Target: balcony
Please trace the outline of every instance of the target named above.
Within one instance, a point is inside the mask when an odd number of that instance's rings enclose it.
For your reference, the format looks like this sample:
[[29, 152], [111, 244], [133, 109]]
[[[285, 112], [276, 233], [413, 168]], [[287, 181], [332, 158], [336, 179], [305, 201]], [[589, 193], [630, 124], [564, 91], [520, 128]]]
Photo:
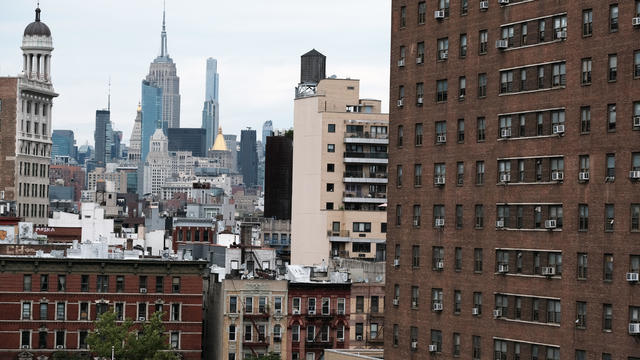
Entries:
[[265, 335], [259, 335], [257, 339], [252, 338], [251, 340], [247, 340], [245, 339], [243, 340], [243, 344], [244, 346], [253, 347], [268, 347], [269, 345], [269, 339], [264, 336]]
[[356, 163], [379, 164], [388, 164], [388, 153], [384, 152], [344, 152], [344, 163]]
[[371, 203], [382, 204], [387, 202], [386, 196], [386, 192], [372, 193], [363, 193], [359, 192], [345, 191], [343, 194], [343, 202], [348, 203]]
[[353, 143], [370, 144], [374, 144], [387, 145], [389, 142], [388, 138], [388, 134], [375, 133], [365, 132], [345, 132], [344, 137], [344, 143]]
[[377, 173], [372, 173], [366, 174], [363, 172], [344, 172], [343, 177], [344, 175], [343, 181], [346, 183], [371, 183], [384, 184], [388, 183], [388, 174], [383, 172]]

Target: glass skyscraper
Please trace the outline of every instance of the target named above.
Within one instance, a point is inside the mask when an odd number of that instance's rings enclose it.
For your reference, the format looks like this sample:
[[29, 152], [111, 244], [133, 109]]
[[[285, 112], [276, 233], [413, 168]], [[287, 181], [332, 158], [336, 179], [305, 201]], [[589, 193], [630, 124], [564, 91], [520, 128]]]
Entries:
[[218, 97], [219, 79], [219, 75], [217, 72], [217, 60], [212, 58], [207, 58], [206, 79], [205, 100], [202, 115], [202, 127], [206, 132], [206, 146], [209, 150], [213, 145], [218, 131], [219, 123], [219, 101]]
[[146, 159], [149, 150], [149, 142], [151, 137], [157, 128], [162, 128], [162, 89], [143, 79], [142, 84], [141, 104], [142, 110], [142, 145], [141, 154], [142, 164]]
[[51, 154], [53, 159], [57, 156], [68, 156], [76, 160], [75, 142], [74, 133], [72, 130], [53, 130], [52, 135], [52, 150]]

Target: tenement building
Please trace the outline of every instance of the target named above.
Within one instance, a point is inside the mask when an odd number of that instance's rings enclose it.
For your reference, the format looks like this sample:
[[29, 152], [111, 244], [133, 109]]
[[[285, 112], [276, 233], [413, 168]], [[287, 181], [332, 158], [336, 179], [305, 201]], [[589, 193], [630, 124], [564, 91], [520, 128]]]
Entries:
[[392, 5], [389, 220], [387, 273], [385, 359], [423, 358], [427, 352], [440, 358], [494, 359], [635, 359], [640, 357], [640, 301], [638, 283], [640, 263], [640, 1], [454, 0], [425, 1], [393, 0]]
[[35, 14], [35, 20], [25, 28], [22, 41], [23, 61], [23, 71], [18, 77], [0, 77], [0, 160], [0, 198], [16, 201], [18, 216], [36, 224], [46, 225], [49, 208], [49, 168], [51, 160], [51, 118], [52, 101], [58, 94], [54, 92], [51, 80], [51, 54], [53, 50], [51, 31], [40, 19], [41, 10], [37, 8]]

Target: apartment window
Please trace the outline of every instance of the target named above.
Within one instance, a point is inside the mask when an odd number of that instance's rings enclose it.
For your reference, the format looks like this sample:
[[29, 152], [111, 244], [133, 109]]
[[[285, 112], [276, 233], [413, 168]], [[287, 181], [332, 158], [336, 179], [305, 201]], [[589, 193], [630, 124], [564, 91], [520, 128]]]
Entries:
[[31, 309], [32, 305], [31, 302], [23, 302], [22, 305], [22, 319], [25, 320], [29, 320], [31, 317]]
[[468, 0], [461, 0], [461, 15], [467, 15], [468, 11]]
[[414, 186], [421, 186], [422, 168], [421, 164], [415, 164], [414, 167]]
[[554, 40], [557, 39], [561, 39], [565, 37], [566, 37], [567, 25], [567, 17], [568, 16], [565, 15], [561, 16], [557, 16], [553, 18], [554, 30]]
[[473, 335], [472, 338], [472, 358], [473, 360], [477, 360], [481, 359], [481, 338], [482, 337]]
[[[458, 143], [464, 143], [465, 136], [464, 123], [464, 119], [458, 119], [457, 125], [457, 139]], [[638, 108], [640, 109], [640, 102]]]
[[398, 204], [397, 206], [396, 204], [396, 225], [401, 225], [402, 213], [402, 206]]
[[582, 60], [582, 69], [581, 80], [581, 84], [586, 85], [587, 85], [591, 84], [592, 78], [592, 59], [590, 58], [585, 58], [583, 59]]
[[401, 85], [399, 86], [398, 95], [398, 106], [403, 106], [403, 102], [405, 95], [405, 89], [403, 85]]
[[583, 10], [582, 15], [583, 20], [582, 24], [583, 36], [591, 36], [593, 31], [593, 13], [592, 9], [586, 9], [588, 10]]
[[397, 134], [397, 145], [398, 147], [402, 147], [403, 145], [403, 126], [401, 125], [399, 125], [397, 129], [398, 129]]
[[581, 133], [589, 133], [590, 131], [591, 117], [590, 107], [588, 106], [583, 106], [585, 107], [581, 107]]
[[610, 132], [614, 132], [616, 129], [616, 104], [609, 104], [607, 107], [607, 115], [608, 113], [607, 122], [607, 130]]
[[379, 311], [379, 297], [377, 296], [371, 296], [370, 301], [370, 312], [373, 313], [378, 313]]
[[615, 178], [615, 154], [607, 154], [606, 157], [606, 176], [611, 179]]
[[316, 309], [316, 299], [314, 298], [308, 298], [308, 312], [311, 313], [315, 313]]
[[630, 214], [631, 216], [631, 222], [630, 220], [631, 226], [631, 231], [639, 231], [640, 229], [640, 204], [631, 204]]
[[588, 229], [588, 219], [589, 215], [588, 210], [588, 205], [586, 204], [579, 204], [579, 231], [587, 231]]
[[503, 316], [507, 317], [508, 313], [508, 296], [506, 295], [501, 295], [497, 294], [496, 296], [495, 294], [495, 309], [501, 311], [502, 315]]
[[40, 291], [44, 292], [48, 291], [48, 284], [49, 276], [46, 274], [44, 274], [40, 276]]
[[23, 330], [22, 332], [21, 330], [21, 348], [31, 348], [31, 331], [27, 330]]
[[511, 47], [514, 45], [514, 27], [512, 26], [507, 26], [502, 28], [502, 39], [508, 41], [508, 46]]
[[397, 165], [397, 171], [396, 173], [397, 177], [397, 181], [396, 185], [399, 187], [403, 186], [402, 185], [402, 180], [403, 172], [402, 165]]
[[456, 167], [457, 171], [456, 176], [456, 181], [457, 185], [463, 185], [464, 181], [464, 163], [462, 162], [457, 162]]
[[336, 124], [328, 124], [328, 133], [335, 133], [336, 128], [335, 125]]
[[501, 73], [501, 80], [500, 93], [508, 93], [513, 91], [513, 71], [504, 71], [502, 72]]
[[32, 275], [28, 274], [25, 274], [23, 277], [23, 290], [24, 292], [28, 292], [32, 291]]
[[425, 55], [425, 49], [424, 42], [419, 42], [417, 45], [417, 63], [420, 64], [424, 63]]
[[399, 19], [400, 28], [402, 28], [406, 27], [406, 6], [402, 6], [400, 9], [400, 21]]
[[298, 325], [293, 325], [292, 328], [292, 342], [299, 342], [300, 340], [300, 326]]
[[462, 270], [462, 248], [456, 246], [454, 255], [455, 257], [455, 262], [454, 266], [456, 271], [458, 271]]
[[618, 15], [619, 10], [617, 4], [611, 4], [609, 8], [609, 28], [610, 32], [617, 32], [618, 30], [618, 19], [619, 13]]
[[450, 0], [439, 0], [438, 7], [439, 10], [444, 10], [445, 14], [445, 17], [449, 17]]
[[[527, 83], [527, 73], [526, 69], [522, 69], [520, 72], [521, 77], [520, 82], [520, 91], [524, 91], [528, 90]], [[523, 136], [522, 134], [521, 136]]]
[[238, 299], [236, 296], [230, 296], [229, 301], [229, 313], [237, 313], [238, 311], [237, 307]]
[[398, 324], [394, 324], [393, 327], [393, 346], [396, 347], [399, 345], [399, 326]]
[[80, 309], [79, 320], [89, 320], [89, 303], [87, 302], [80, 302], [79, 305]]
[[514, 318], [518, 320], [520, 320], [522, 316], [522, 298], [520, 297], [515, 297], [515, 305]]
[[484, 161], [477, 161], [476, 164], [476, 185], [480, 185], [484, 184], [485, 166]]
[[116, 292], [120, 293], [123, 292], [124, 292], [125, 287], [124, 284], [125, 279], [123, 275], [117, 275], [116, 278]]
[[443, 270], [444, 262], [444, 248], [439, 246], [436, 246], [432, 248], [432, 269], [435, 270]]
[[482, 98], [487, 96], [487, 77], [486, 73], [482, 73], [478, 75], [478, 97]]
[[483, 205], [475, 205], [475, 225], [476, 229], [478, 229], [483, 228], [484, 222], [484, 214]]
[[453, 338], [452, 342], [453, 344], [453, 348], [452, 353], [453, 351], [453, 356], [457, 356], [456, 357], [460, 356], [460, 350], [461, 346], [460, 341], [460, 334], [458, 333], [453, 333]]
[[580, 301], [576, 302], [576, 320], [575, 324], [577, 328], [586, 328], [587, 304], [586, 302], [585, 302]]
[[442, 352], [442, 332], [439, 330], [431, 330], [431, 345], [436, 345], [436, 352]]
[[418, 5], [418, 24], [424, 24], [426, 20], [426, 3], [424, 2], [419, 2]]
[[[497, 221], [501, 221], [504, 228], [509, 228], [510, 209], [508, 205], [499, 205], [497, 208]], [[508, 260], [507, 263], [508, 265]]]
[[611, 82], [615, 82], [617, 79], [617, 55], [615, 54], [610, 54], [608, 57], [608, 81]]
[[335, 170], [335, 164], [331, 163], [328, 163], [327, 166], [327, 172], [334, 172]]
[[97, 275], [97, 292], [104, 293], [110, 292], [109, 291], [109, 276], [107, 275]]
[[66, 303], [64, 302], [59, 302], [57, 303], [56, 304], [56, 320], [65, 320], [66, 316]]
[[448, 83], [446, 79], [442, 80], [438, 80], [437, 82], [436, 101], [439, 102], [443, 102], [447, 101], [448, 87]]
[[483, 252], [482, 248], [475, 248], [474, 251], [474, 272], [482, 272], [483, 266]]
[[459, 314], [461, 311], [462, 296], [460, 290], [454, 290], [454, 303], [453, 310], [455, 314]]
[[[415, 351], [417, 350], [418, 334], [418, 328], [414, 326], [411, 326], [410, 329], [410, 335], [411, 347], [411, 351]], [[416, 346], [413, 345], [416, 344]]]
[[423, 127], [422, 123], [418, 123], [420, 124], [415, 124], [415, 145], [417, 146], [421, 146], [423, 141]]
[[521, 46], [525, 45], [527, 44], [528, 26], [526, 23], [522, 23], [524, 24], [521, 24]]
[[416, 84], [416, 104], [420, 106], [422, 106], [422, 105], [424, 101], [424, 83], [421, 82]]
[[494, 340], [494, 359], [499, 360], [506, 360], [507, 358], [507, 341], [499, 340]]
[[398, 284], [395, 284], [394, 287], [394, 300], [395, 300], [399, 301], [400, 293], [400, 288]]
[[499, 137], [504, 138], [510, 137], [512, 132], [511, 130], [512, 121], [512, 117], [510, 116], [500, 116], [499, 119], [500, 126], [499, 130], [500, 132], [498, 135]]
[[480, 42], [479, 50], [479, 54], [482, 55], [487, 53], [488, 47], [488, 31], [486, 30], [481, 30], [479, 33], [479, 44]]
[[602, 326], [604, 331], [611, 331], [612, 329], [613, 308], [611, 304], [603, 304], [603, 312], [602, 316], [603, 318], [603, 322]]
[[542, 19], [538, 21], [538, 36], [539, 42], [544, 42], [545, 40], [546, 20], [544, 19]]
[[634, 78], [636, 78], [640, 77], [640, 50], [636, 50], [635, 52], [634, 50]]
[[354, 222], [352, 226], [353, 230], [353, 232], [371, 232], [371, 223], [369, 222]]
[[47, 341], [48, 333], [45, 331], [41, 331], [38, 333], [39, 341], [39, 349], [46, 349], [47, 347]]
[[333, 192], [334, 190], [334, 184], [332, 183], [327, 183], [326, 186], [326, 191], [329, 192]]
[[482, 313], [482, 293], [480, 292], [474, 292], [473, 295], [473, 307], [478, 310], [477, 311], [478, 315], [481, 315]]
[[445, 210], [444, 205], [434, 205], [433, 212], [434, 223], [434, 227], [439, 228], [444, 226], [445, 214]]
[[253, 313], [253, 297], [245, 297], [245, 304], [244, 309], [246, 313]]
[[613, 254], [604, 254], [603, 259], [603, 280], [606, 281], [612, 281], [613, 279]]
[[562, 86], [566, 84], [566, 65], [565, 63], [562, 63], [558, 64], [554, 64], [552, 70], [553, 70], [552, 77], [553, 86]]
[[412, 248], [412, 266], [416, 268], [420, 266], [420, 247], [417, 245], [413, 245]]
[[41, 302], [40, 305], [40, 315], [39, 319], [42, 320], [48, 320], [48, 303], [45, 302]]
[[560, 349], [558, 348], [547, 347], [547, 355], [546, 359], [549, 360], [560, 360]]
[[609, 232], [614, 230], [615, 214], [614, 204], [605, 204], [605, 231]]
[[467, 42], [467, 34], [465, 33], [466, 34], [461, 34], [459, 40], [460, 47], [459, 54], [461, 58], [465, 58], [467, 54], [468, 45]]
[[147, 288], [147, 276], [139, 276], [139, 286], [140, 292], [146, 292]]
[[540, 65], [542, 66], [538, 66], [537, 70], [538, 74], [538, 88], [541, 89], [545, 87], [545, 81], [544, 66]]
[[419, 292], [419, 288], [416, 286], [412, 286], [411, 289], [411, 307], [412, 309], [416, 309], [418, 308]]
[[437, 40], [437, 60], [447, 60], [448, 56], [448, 49], [449, 47], [448, 38], [442, 38]]
[[561, 305], [560, 300], [547, 300], [547, 323], [553, 323], [560, 324], [561, 320]]

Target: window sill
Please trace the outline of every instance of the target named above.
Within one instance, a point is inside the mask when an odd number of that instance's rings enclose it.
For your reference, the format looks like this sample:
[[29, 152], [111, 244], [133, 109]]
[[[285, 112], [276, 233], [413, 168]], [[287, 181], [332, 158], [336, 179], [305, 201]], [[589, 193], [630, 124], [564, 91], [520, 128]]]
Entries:
[[590, 82], [586, 83], [581, 83], [582, 88], [583, 87], [590, 86], [593, 84]]
[[567, 85], [558, 85], [547, 88], [545, 88], [533, 90], [514, 92], [508, 93], [501, 93], [497, 95], [499, 96], [508, 96], [525, 94], [541, 92], [554, 90], [565, 89]]
[[537, 42], [539, 43], [534, 44], [515, 46], [514, 47], [510, 46], [503, 50], [503, 52], [506, 52], [521, 49], [528, 48], [545, 45], [551, 44], [564, 41], [562, 40], [564, 39], [554, 39], [550, 41]]

